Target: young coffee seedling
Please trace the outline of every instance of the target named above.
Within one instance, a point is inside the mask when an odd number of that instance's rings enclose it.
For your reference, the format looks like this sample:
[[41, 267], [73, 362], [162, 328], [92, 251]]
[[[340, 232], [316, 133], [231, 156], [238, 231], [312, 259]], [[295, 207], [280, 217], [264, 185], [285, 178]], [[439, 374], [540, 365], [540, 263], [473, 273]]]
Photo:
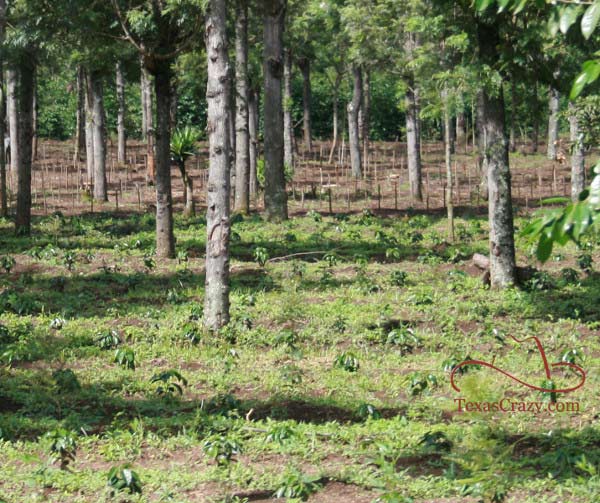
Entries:
[[2, 256], [0, 259], [0, 265], [4, 271], [8, 274], [9, 274], [16, 264], [16, 260], [13, 257], [9, 256]]
[[107, 485], [110, 489], [109, 495], [114, 498], [119, 492], [127, 491], [131, 494], [142, 494], [142, 484], [140, 479], [136, 472], [131, 469], [129, 464], [118, 466], [114, 466], [109, 470], [107, 478]]
[[360, 366], [359, 361], [355, 354], [351, 352], [344, 352], [338, 355], [334, 361], [334, 367], [342, 369], [349, 372], [357, 372]]
[[116, 348], [121, 342], [120, 338], [115, 330], [107, 330], [107, 331], [100, 333], [95, 340], [96, 344], [102, 349], [107, 350]]
[[204, 442], [203, 449], [205, 453], [216, 461], [218, 465], [222, 467], [229, 466], [235, 455], [241, 454], [242, 448], [236, 439], [221, 435], [218, 435], [211, 437]]
[[358, 408], [356, 414], [361, 420], [365, 420], [369, 418], [372, 419], [380, 419], [381, 415], [379, 411], [373, 405], [366, 403], [362, 403]]
[[274, 495], [275, 498], [299, 499], [302, 501], [306, 501], [310, 495], [318, 491], [321, 487], [319, 480], [319, 478], [306, 475], [296, 469], [288, 469], [283, 478], [280, 486], [276, 491]]
[[68, 271], [72, 271], [77, 260], [77, 256], [75, 252], [69, 251], [65, 251], [63, 255], [63, 264], [67, 267]]
[[187, 386], [187, 381], [178, 371], [171, 369], [154, 375], [149, 382], [152, 384], [158, 384], [156, 391], [157, 394], [163, 396], [172, 396], [176, 394], [183, 395], [183, 386]]
[[49, 448], [50, 452], [50, 458], [52, 463], [60, 460], [60, 470], [66, 470], [71, 462], [75, 460], [75, 456], [77, 448], [76, 436], [74, 433], [61, 428], [47, 432], [45, 436], [50, 442]]
[[123, 348], [117, 350], [115, 354], [114, 362], [118, 364], [127, 369], [135, 370], [135, 355], [133, 350], [129, 348]]
[[262, 267], [264, 267], [269, 259], [269, 254], [266, 248], [262, 247], [256, 247], [253, 252], [254, 260]]

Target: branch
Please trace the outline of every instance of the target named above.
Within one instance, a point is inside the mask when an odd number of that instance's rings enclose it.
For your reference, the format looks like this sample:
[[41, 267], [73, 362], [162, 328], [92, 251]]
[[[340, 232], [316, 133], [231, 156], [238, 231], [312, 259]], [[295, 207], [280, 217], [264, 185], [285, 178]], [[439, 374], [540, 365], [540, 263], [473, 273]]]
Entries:
[[146, 52], [143, 46], [140, 42], [136, 41], [133, 35], [129, 29], [118, 4], [118, 0], [111, 0], [113, 6], [120, 24], [127, 39], [142, 55], [146, 55]]

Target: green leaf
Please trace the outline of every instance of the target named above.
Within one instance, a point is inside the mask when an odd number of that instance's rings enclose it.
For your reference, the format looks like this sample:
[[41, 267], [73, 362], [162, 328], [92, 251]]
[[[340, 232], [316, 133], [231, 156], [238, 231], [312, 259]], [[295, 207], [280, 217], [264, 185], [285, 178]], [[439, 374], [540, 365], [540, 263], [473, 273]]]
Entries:
[[559, 25], [560, 31], [564, 34], [566, 34], [571, 26], [575, 23], [579, 14], [579, 8], [572, 6], [568, 6], [563, 9], [561, 16]]
[[600, 19], [600, 1], [596, 1], [594, 4], [588, 7], [582, 19], [581, 24], [581, 29], [583, 36], [588, 40], [595, 29]]
[[541, 233], [538, 245], [536, 254], [539, 261], [543, 263], [547, 261], [550, 256], [552, 252], [553, 244], [553, 239]]
[[495, 0], [476, 0], [475, 4], [476, 6], [477, 11], [482, 12], [486, 10], [493, 2]]

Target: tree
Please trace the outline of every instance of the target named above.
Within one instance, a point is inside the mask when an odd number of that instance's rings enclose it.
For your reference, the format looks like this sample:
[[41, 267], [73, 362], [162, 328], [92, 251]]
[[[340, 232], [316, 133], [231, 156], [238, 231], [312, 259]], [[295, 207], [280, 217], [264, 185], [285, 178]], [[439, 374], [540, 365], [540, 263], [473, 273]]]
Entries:
[[155, 155], [156, 169], [156, 252], [159, 257], [172, 258], [175, 253], [175, 239], [173, 229], [173, 204], [172, 197], [170, 151], [171, 123], [170, 119], [172, 90], [172, 66], [176, 56], [189, 47], [197, 34], [201, 18], [196, 2], [192, 0], [182, 0], [175, 3], [170, 3], [159, 0], [136, 0], [131, 2], [123, 0], [110, 0], [125, 38], [138, 50], [144, 68], [154, 77], [154, 89], [156, 100]]
[[230, 76], [227, 46], [226, 21], [226, 0], [210, 0], [206, 20], [206, 46], [208, 70], [207, 98], [208, 102], [209, 172], [207, 199], [207, 223], [206, 270], [204, 320], [205, 326], [212, 330], [216, 330], [229, 323], [229, 251], [230, 229], [229, 196], [230, 198], [228, 109], [230, 105], [229, 94]]
[[106, 166], [106, 149], [105, 116], [103, 90], [103, 77], [101, 71], [97, 70], [88, 70], [87, 75], [87, 89], [89, 104], [88, 110], [90, 115], [87, 120], [90, 125], [92, 151], [86, 155], [92, 158], [93, 198], [99, 201], [108, 201]]
[[292, 87], [292, 57], [290, 48], [284, 48], [284, 82], [283, 86], [284, 92], [283, 100], [284, 112], [284, 165], [294, 168], [294, 133], [292, 111], [293, 106]]
[[249, 114], [248, 101], [249, 95], [248, 72], [248, 5], [247, 0], [236, 0], [236, 19], [235, 23], [236, 33], [235, 48], [236, 56], [235, 65], [236, 99], [236, 116], [235, 120], [236, 138], [235, 144], [236, 148], [235, 167], [236, 174], [235, 205], [234, 209], [243, 213], [248, 214], [250, 210], [250, 189], [249, 184], [250, 178]]
[[558, 118], [560, 110], [560, 96], [559, 91], [550, 86], [549, 93], [549, 108], [548, 131], [547, 156], [550, 160], [557, 160], [557, 147], [559, 135], [558, 126]]
[[125, 119], [126, 113], [125, 90], [125, 80], [123, 72], [122, 62], [120, 60], [116, 65], [116, 76], [117, 98], [118, 105], [117, 126], [118, 144], [117, 153], [117, 159], [120, 164], [125, 164], [126, 160], [126, 134]]
[[[4, 140], [6, 133], [5, 123], [3, 119], [6, 114], [6, 96], [4, 91], [3, 62], [0, 58], [0, 140], [2, 143], [2, 148], [0, 154], [0, 217], [8, 217], [8, 201], [6, 163]], [[6, 25], [6, 0], [0, 0], [0, 43], [4, 43], [4, 36]]]
[[352, 175], [356, 178], [362, 177], [362, 158], [360, 141], [359, 136], [359, 113], [362, 102], [363, 82], [362, 75], [362, 71], [359, 65], [355, 63], [352, 65], [353, 87], [353, 91], [352, 100], [348, 102], [347, 109], [348, 123], [349, 143]]
[[286, 0], [264, 0], [264, 148], [265, 174], [264, 199], [266, 216], [269, 221], [281, 221], [288, 219], [286, 182], [284, 172], [282, 85], [283, 67], [283, 36], [286, 4]]

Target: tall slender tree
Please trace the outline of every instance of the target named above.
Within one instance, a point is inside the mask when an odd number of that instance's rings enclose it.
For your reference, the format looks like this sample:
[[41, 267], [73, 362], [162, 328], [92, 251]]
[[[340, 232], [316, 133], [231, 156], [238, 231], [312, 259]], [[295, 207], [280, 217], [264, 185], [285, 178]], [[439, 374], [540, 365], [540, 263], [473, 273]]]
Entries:
[[265, 166], [264, 171], [264, 199], [266, 216], [269, 221], [279, 221], [288, 219], [286, 182], [284, 171], [283, 114], [282, 91], [283, 63], [283, 36], [285, 15], [287, 0], [264, 0], [264, 151]]
[[293, 105], [292, 84], [292, 56], [290, 48], [284, 48], [284, 95], [283, 99], [284, 107], [284, 164], [290, 167], [294, 167], [294, 132], [292, 112]]
[[235, 62], [236, 102], [236, 115], [235, 120], [236, 138], [235, 145], [236, 149], [235, 164], [236, 177], [235, 202], [235, 210], [247, 214], [250, 210], [250, 189], [249, 185], [250, 173], [249, 120], [248, 98], [249, 94], [248, 67], [248, 0], [236, 0], [236, 13], [235, 30], [236, 34], [235, 47], [236, 58]]
[[362, 70], [360, 66], [356, 63], [352, 65], [353, 91], [352, 100], [347, 104], [348, 127], [351, 165], [352, 175], [356, 178], [362, 177], [362, 157], [359, 133], [359, 113], [362, 102], [363, 85]]
[[216, 330], [229, 323], [229, 250], [230, 228], [229, 200], [230, 196], [229, 155], [228, 107], [230, 106], [229, 87], [230, 74], [227, 47], [226, 18], [227, 9], [226, 0], [209, 0], [205, 30], [208, 71], [207, 97], [208, 103], [209, 163], [209, 174], [207, 198], [206, 288], [205, 295], [204, 321], [207, 328]]
[[[4, 61], [0, 58], [0, 140], [2, 148], [0, 154], [0, 217], [8, 217], [8, 200], [6, 160], [6, 150], [4, 147], [4, 139], [6, 135], [6, 128], [4, 118], [6, 114], [6, 95], [4, 91]], [[0, 0], [0, 45], [4, 42], [6, 23], [6, 0]]]
[[120, 164], [124, 164], [126, 161], [126, 128], [125, 123], [126, 111], [125, 88], [125, 81], [122, 62], [118, 61], [116, 65], [116, 85], [118, 110], [117, 113], [117, 159]]
[[557, 156], [557, 145], [559, 136], [558, 125], [559, 127], [558, 119], [560, 108], [560, 92], [553, 87], [550, 87], [549, 94], [549, 107], [548, 130], [547, 157], [551, 160], [556, 160]]

